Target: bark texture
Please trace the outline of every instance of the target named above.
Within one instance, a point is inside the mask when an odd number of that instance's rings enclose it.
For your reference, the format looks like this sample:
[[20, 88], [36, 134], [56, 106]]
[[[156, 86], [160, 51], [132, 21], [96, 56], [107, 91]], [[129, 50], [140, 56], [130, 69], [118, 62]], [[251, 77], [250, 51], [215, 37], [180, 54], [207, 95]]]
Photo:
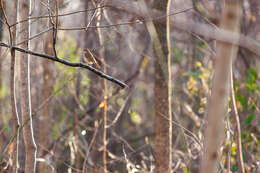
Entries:
[[[2, 135], [0, 137], [0, 152], [1, 150], [1, 153], [4, 148], [3, 145], [4, 147], [4, 142], [3, 144], [4, 139]], [[2, 38], [3, 32], [2, 34], [3, 28], [3, 22], [0, 22], [0, 39], [2, 42]], [[0, 125], [2, 128], [3, 124], [2, 123], [3, 121], [2, 116], [3, 112], [0, 108], [0, 121], [1, 121]], [[2, 61], [0, 61], [0, 76], [2, 76]], [[3, 21], [3, 14], [1, 9], [0, 12], [0, 20]], [[4, 79], [0, 78], [0, 89], [2, 89], [2, 86], [3, 80]], [[3, 105], [3, 100], [0, 96], [0, 107], [4, 106]], [[2, 49], [0, 49], [0, 53], [2, 53]]]
[[[53, 62], [49, 60], [45, 60], [42, 62], [43, 66], [43, 84], [44, 82], [43, 89], [43, 96], [42, 103], [44, 103], [44, 105], [42, 109], [42, 114], [40, 120], [39, 142], [43, 147], [44, 148], [48, 148], [50, 143], [51, 116], [50, 107], [51, 105], [49, 100], [48, 100], [51, 95], [53, 90], [54, 80], [53, 78], [51, 66], [53, 65]], [[46, 38], [44, 46], [44, 52], [49, 55], [54, 55], [52, 47], [52, 32], [49, 32]], [[44, 163], [39, 163], [39, 171], [43, 173], [48, 172], [48, 166], [43, 162]], [[43, 150], [40, 155], [42, 154], [45, 155]]]
[[[17, 111], [16, 106], [16, 96], [15, 92], [16, 90], [15, 83], [16, 85], [15, 66], [15, 62], [16, 64], [15, 57], [15, 51], [13, 48], [11, 51], [11, 55], [10, 74], [10, 93], [11, 105], [13, 124], [13, 134], [16, 135], [16, 139], [14, 139], [13, 143], [12, 162], [12, 172], [15, 173], [19, 168], [19, 161], [18, 157], [19, 149], [19, 136], [20, 130], [19, 125], [20, 127], [20, 122]], [[13, 0], [15, 1], [12, 4], [13, 14], [10, 19], [9, 22], [12, 23], [16, 23], [17, 19], [17, 0]], [[12, 45], [16, 43], [16, 26], [14, 26], [11, 35], [12, 33], [10, 40]]]
[[[155, 157], [156, 173], [164, 173], [168, 172], [169, 168], [168, 169], [169, 161], [169, 137], [168, 132], [169, 128], [168, 111], [168, 89], [167, 78], [168, 80], [167, 71], [167, 47], [166, 42], [167, 44], [166, 35], [166, 21], [160, 24], [157, 20], [154, 24], [158, 37], [161, 46], [162, 52], [161, 54], [157, 53], [158, 51], [158, 44], [153, 44], [156, 57], [154, 61], [154, 70], [155, 75], [154, 86], [155, 111]], [[153, 7], [157, 9], [166, 12], [167, 0], [161, 1], [154, 1]]]
[[[21, 105], [22, 123], [23, 127], [22, 128], [24, 138], [25, 148], [25, 153], [26, 157], [25, 164], [25, 172], [28, 173], [33, 173], [35, 172], [36, 160], [36, 145], [34, 140], [32, 122], [31, 111], [30, 92], [29, 63], [29, 58], [28, 54], [23, 53], [22, 55], [21, 53], [20, 70], [20, 78], [21, 76], [20, 85]], [[29, 17], [30, 1], [28, 0], [23, 0], [19, 1], [19, 15], [21, 19], [25, 19]], [[20, 27], [21, 35], [21, 40], [28, 40], [30, 31], [30, 23], [28, 20], [27, 22], [21, 23]], [[28, 42], [24, 42], [26, 43], [21, 44], [21, 48], [26, 49], [28, 49]]]
[[[230, 87], [230, 75], [231, 70], [232, 62], [236, 57], [238, 49], [236, 45], [218, 41], [217, 44], [217, 51], [215, 69], [215, 75], [213, 81], [212, 93], [210, 97], [209, 103], [208, 116], [208, 125], [206, 130], [205, 139], [205, 144], [204, 155], [202, 159], [201, 166], [201, 173], [217, 173], [218, 154], [220, 146], [223, 141], [224, 131], [224, 117], [228, 110], [228, 102]], [[237, 37], [237, 43], [239, 40], [239, 35], [241, 12], [241, 8], [239, 0], [226, 0], [222, 16], [220, 23], [220, 27], [227, 30], [232, 31], [234, 37]]]

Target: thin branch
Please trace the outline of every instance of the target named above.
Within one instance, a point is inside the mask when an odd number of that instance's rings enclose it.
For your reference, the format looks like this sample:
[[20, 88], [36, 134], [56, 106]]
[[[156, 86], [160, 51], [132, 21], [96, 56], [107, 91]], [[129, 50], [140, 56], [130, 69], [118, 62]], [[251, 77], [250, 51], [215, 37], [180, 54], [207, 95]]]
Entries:
[[8, 21], [6, 13], [4, 9], [3, 2], [2, 0], [1, 0], [0, 4], [1, 6], [1, 10], [3, 14], [5, 21], [6, 26], [7, 24], [9, 34], [10, 44], [13, 44], [13, 36], [11, 31], [11, 27]]
[[[10, 91], [11, 105], [12, 117], [14, 121], [13, 130], [14, 128], [14, 134], [17, 134], [17, 138], [13, 142], [14, 147], [12, 156], [11, 157], [13, 163], [12, 172], [17, 172], [19, 167], [19, 158], [18, 160], [19, 154], [19, 140], [20, 122], [17, 109], [16, 102], [15, 81], [16, 81], [15, 74], [15, 50], [11, 48], [11, 55], [10, 74]], [[16, 27], [13, 28], [13, 32], [12, 32], [5, 10], [4, 11], [3, 1], [1, 0], [1, 8], [5, 21], [6, 26], [7, 24], [9, 36], [9, 40], [11, 45], [15, 44], [16, 38]], [[14, 15], [11, 19], [15, 22], [17, 19], [17, 0], [15, 0], [13, 4], [14, 6]]]
[[[244, 35], [240, 33], [239, 36], [239, 40], [237, 43], [238, 35], [232, 32], [225, 29], [219, 28], [214, 28], [206, 24], [194, 22], [195, 21], [188, 19], [176, 18], [172, 19], [174, 18], [170, 19], [171, 25], [171, 26], [187, 32], [196, 34], [209, 38], [228, 43], [237, 45], [242, 47], [254, 53], [259, 56], [253, 56], [256, 58], [260, 59], [260, 43], [254, 39]], [[145, 18], [146, 16], [141, 8], [135, 3], [127, 1], [117, 0], [108, 0], [110, 1], [106, 1], [107, 5], [113, 6], [114, 7], [120, 10], [122, 10], [142, 18]], [[164, 13], [158, 10], [149, 10], [150, 12], [149, 14], [151, 17], [162, 16], [163, 14]], [[164, 22], [163, 20], [159, 20], [159, 22]]]
[[168, 53], [167, 61], [168, 69], [168, 103], [169, 129], [168, 136], [169, 134], [169, 159], [168, 172], [171, 173], [172, 171], [173, 155], [172, 151], [173, 147], [173, 126], [172, 122], [173, 118], [172, 113], [172, 83], [171, 76], [172, 78], [171, 71], [171, 48], [170, 31], [170, 17], [168, 14], [170, 13], [171, 3], [173, 1], [169, 0], [168, 0], [167, 4], [166, 13], [167, 14], [166, 21], [166, 34]]
[[81, 63], [75, 62], [75, 63], [67, 61], [68, 60], [60, 59], [60, 58], [48, 55], [36, 52], [34, 52], [30, 50], [23, 49], [15, 46], [11, 47], [10, 45], [4, 43], [0, 43], [0, 47], [3, 47], [12, 48], [20, 52], [26, 53], [32, 55], [44, 58], [61, 63], [62, 64], [73, 67], [80, 67], [86, 69], [87, 69], [101, 77], [106, 79], [112, 82], [117, 84], [123, 88], [127, 87], [128, 89], [128, 85], [121, 81], [113, 77], [108, 75], [97, 69], [89, 65]]
[[[144, 57], [143, 55], [143, 57], [140, 61], [138, 66], [135, 72], [129, 77], [124, 82], [128, 84], [131, 83], [134, 78], [137, 78], [140, 73], [141, 64], [142, 64]], [[62, 136], [66, 135], [73, 127], [74, 126], [70, 126], [61, 133], [63, 135], [61, 135], [50, 145], [49, 150], [51, 150], [54, 146], [54, 144], [60, 142], [62, 140]], [[100, 104], [103, 100], [103, 98], [96, 103], [93, 104], [88, 110], [84, 112], [84, 115], [87, 114], [89, 114], [95, 110]], [[118, 89], [116, 89], [111, 96], [110, 96], [106, 99], [109, 100], [113, 98], [118, 95], [120, 90]], [[85, 122], [87, 116], [83, 116], [85, 117], [82, 117], [78, 120], [81, 122]], [[36, 111], [35, 109], [34, 114], [41, 109], [41, 108], [45, 103], [43, 103], [41, 107], [39, 107]], [[194, 137], [198, 140], [195, 141], [199, 141], [196, 136]], [[132, 88], [132, 86], [131, 84], [129, 88]], [[130, 93], [127, 94], [130, 95]], [[51, 99], [50, 97], [49, 100]], [[147, 50], [146, 48], [145, 50]]]
[[27, 22], [28, 20], [39, 19], [44, 18], [55, 17], [59, 16], [57, 17], [63, 17], [75, 14], [84, 12], [93, 11], [99, 8], [101, 8], [110, 7], [106, 5], [102, 6], [96, 8], [88, 9], [80, 10], [73, 12], [62, 14], [56, 15], [58, 14], [54, 15], [48, 16], [50, 15], [38, 16], [30, 17], [26, 19], [21, 20], [15, 23], [10, 25], [10, 27], [14, 27], [16, 25], [20, 23]]
[[[185, 133], [183, 134], [189, 137], [195, 141], [200, 147], [201, 148], [203, 148], [202, 144], [197, 136], [192, 132], [183, 126], [179, 122], [172, 120], [172, 123], [181, 129], [181, 130]], [[161, 113], [160, 114], [161, 116], [168, 120], [169, 120], [169, 118]], [[175, 113], [173, 112], [172, 112], [173, 114]]]
[[244, 167], [242, 146], [241, 138], [241, 134], [240, 121], [237, 108], [236, 106], [235, 95], [233, 83], [233, 79], [232, 66], [231, 68], [231, 72], [230, 76], [231, 80], [230, 79], [231, 85], [231, 110], [233, 117], [234, 115], [236, 127], [235, 129], [237, 147], [238, 151], [237, 150], [238, 160], [239, 172], [241, 173], [245, 173], [245, 169]]
[[123, 104], [118, 112], [116, 116], [112, 122], [113, 123], [111, 123], [105, 126], [107, 127], [104, 128], [109, 128], [114, 125], [116, 124], [122, 113], [125, 107], [128, 102], [129, 99], [131, 95], [130, 93], [126, 98]]
[[18, 46], [26, 42], [38, 37], [39, 36], [53, 29], [52, 28], [51, 26], [50, 28], [48, 28], [34, 35], [27, 39], [20, 42], [15, 45], [16, 46]]
[[189, 8], [188, 8], [175, 13], [170, 13], [167, 15], [161, 15], [158, 17], [151, 18], [147, 19], [137, 19], [136, 21], [132, 22], [123, 22], [115, 24], [104, 25], [96, 26], [89, 26], [89, 23], [87, 26], [79, 27], [63, 28], [58, 28], [58, 30], [64, 30], [68, 31], [79, 30], [87, 30], [89, 28], [104, 28], [115, 27], [124, 25], [139, 24], [144, 24], [145, 22], [149, 22], [163, 19], [168, 16], [171, 16], [176, 15], [182, 13], [184, 13], [194, 8], [191, 8], [193, 7]]
[[83, 171], [82, 172], [84, 173], [86, 169], [86, 163], [89, 157], [89, 154], [91, 150], [95, 140], [96, 140], [97, 133], [99, 129], [99, 125], [98, 121], [95, 121], [94, 124], [95, 128], [94, 133], [89, 146], [86, 150], [86, 156], [83, 163], [83, 169], [82, 167]]
[[50, 1], [51, 0], [48, 0], [48, 4], [47, 5], [49, 17], [49, 21], [52, 26], [52, 45], [54, 56], [55, 57], [57, 57], [56, 48], [56, 44], [57, 28], [58, 16], [57, 3], [56, 6], [56, 25], [54, 22], [53, 18], [51, 16]]
[[[84, 28], [84, 29], [86, 32], [87, 34], [88, 28], [91, 28], [89, 27], [90, 25], [93, 21], [97, 14], [98, 10], [95, 10], [94, 13], [91, 18], [87, 26], [87, 27]], [[58, 27], [57, 30], [60, 30]]]
[[[108, 142], [107, 137], [107, 127], [106, 129], [107, 123], [107, 104], [108, 106], [107, 99], [108, 95], [107, 91], [108, 89], [106, 80], [104, 80], [103, 83], [103, 91], [104, 99], [102, 103], [104, 104], [103, 107], [103, 172], [106, 173], [107, 173], [107, 146]], [[97, 16], [97, 25], [98, 27], [101, 23], [102, 19], [102, 9], [97, 9], [99, 10], [96, 10], [92, 18], [92, 20], [94, 16]], [[104, 34], [103, 34], [101, 29], [99, 28], [97, 28], [98, 38], [99, 36], [99, 41], [100, 45], [103, 45], [104, 43]], [[99, 48], [99, 55], [103, 57], [102, 60], [104, 63], [105, 65], [105, 49], [103, 46], [100, 50]], [[106, 66], [103, 66], [103, 70], [106, 74], [107, 69]], [[95, 2], [93, 2], [93, 5], [96, 6], [100, 6], [100, 4], [95, 4]], [[88, 25], [93, 21], [91, 20]]]

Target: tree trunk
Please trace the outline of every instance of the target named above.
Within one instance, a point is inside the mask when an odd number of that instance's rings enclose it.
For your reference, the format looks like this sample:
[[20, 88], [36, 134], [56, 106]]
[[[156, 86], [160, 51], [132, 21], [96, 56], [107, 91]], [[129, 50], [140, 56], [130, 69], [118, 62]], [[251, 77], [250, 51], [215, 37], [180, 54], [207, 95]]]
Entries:
[[[215, 75], [213, 81], [212, 93], [210, 97], [209, 103], [208, 116], [208, 125], [206, 130], [205, 139], [205, 144], [204, 155], [202, 159], [201, 166], [201, 173], [217, 173], [218, 154], [220, 146], [223, 141], [224, 129], [224, 117], [227, 113], [228, 109], [228, 102], [230, 87], [230, 76], [232, 61], [236, 58], [238, 47], [232, 44], [222, 42], [218, 41], [217, 44], [217, 54], [215, 68]], [[237, 43], [239, 39], [240, 20], [241, 12], [241, 8], [239, 0], [226, 0], [224, 9], [220, 23], [220, 27], [227, 30], [232, 31], [237, 38]]]
[[[3, 135], [0, 135], [0, 152], [2, 152], [4, 148], [3, 145], [4, 147], [4, 142]], [[0, 22], [0, 39], [2, 42], [3, 30], [3, 22]], [[0, 108], [0, 127], [3, 128], [1, 127], [5, 124], [2, 124], [3, 121], [2, 117], [3, 117], [2, 113], [3, 114], [2, 110]], [[0, 92], [2, 89], [3, 78], [0, 78]], [[0, 76], [2, 76], [2, 61], [0, 61]], [[0, 97], [0, 107], [3, 107], [3, 99], [4, 98]], [[1, 10], [0, 13], [0, 20], [3, 21], [3, 14]], [[2, 54], [2, 49], [0, 49], [0, 53]]]
[[[151, 23], [147, 23], [147, 28], [153, 41], [153, 47], [155, 56], [154, 65], [154, 69], [155, 77], [154, 84], [155, 118], [155, 141], [154, 139], [155, 147], [155, 157], [156, 173], [167, 173], [169, 169], [168, 165], [169, 165], [169, 129], [168, 98], [168, 87], [167, 82], [168, 78], [167, 63], [167, 53], [166, 26], [166, 22], [161, 22], [155, 21], [154, 25]], [[157, 9], [166, 12], [167, 0], [161, 1], [154, 1], [153, 7]]]
[[[249, 1], [250, 7], [252, 18], [256, 19], [255, 20], [253, 24], [250, 28], [250, 30], [248, 34], [251, 38], [255, 38], [258, 41], [260, 41], [260, 15], [259, 11], [260, 7], [260, 1], [258, 0], [251, 0]], [[260, 75], [260, 59], [256, 58], [256, 67], [259, 77]], [[258, 56], [256, 55], [250, 55], [253, 56]]]
[[[13, 124], [13, 135], [16, 135], [16, 137], [13, 142], [13, 146], [12, 159], [12, 171], [13, 173], [17, 172], [17, 169], [19, 169], [19, 161], [18, 157], [19, 151], [19, 138], [20, 130], [19, 125], [20, 127], [20, 122], [17, 111], [16, 104], [16, 96], [15, 92], [16, 90], [15, 83], [16, 85], [15, 68], [15, 62], [16, 64], [15, 57], [15, 50], [12, 49], [11, 51], [11, 55], [10, 74], [10, 93], [11, 105]], [[12, 23], [16, 23], [17, 19], [17, 0], [13, 0], [15, 1], [12, 4], [13, 14], [10, 18], [9, 22]], [[12, 30], [10, 41], [13, 42], [10, 44], [14, 45], [16, 42], [16, 26], [14, 26]]]
[[[107, 173], [108, 172], [107, 167], [107, 127], [106, 129], [107, 123], [107, 82], [104, 78], [103, 83], [103, 94], [104, 98], [103, 103], [104, 101], [103, 112], [103, 173]], [[105, 55], [105, 48], [103, 47], [104, 43], [104, 34], [101, 29], [102, 28], [97, 28], [99, 40], [100, 46], [102, 46], [99, 51], [99, 57], [101, 57], [103, 61], [104, 64], [106, 64]], [[102, 22], [103, 14], [101, 9], [99, 9], [97, 15], [98, 17], [97, 26], [100, 26]], [[104, 73], [108, 72], [107, 71], [106, 65], [104, 65], [103, 68]]]
[[[97, 104], [101, 96], [102, 91], [100, 91], [101, 85], [100, 85], [102, 80], [98, 78], [96, 78], [96, 75], [92, 73], [87, 73], [89, 80], [90, 78], [88, 99], [89, 101], [87, 107], [91, 107], [96, 104]], [[83, 33], [82, 40], [82, 47], [83, 49], [87, 48], [91, 50], [95, 49], [100, 46], [97, 40], [96, 42], [96, 38], [98, 38], [98, 33], [97, 35], [96, 29], [90, 28], [89, 27], [88, 31]], [[93, 146], [90, 152], [89, 156], [93, 163], [98, 163], [99, 159], [103, 158], [102, 157], [96, 146], [98, 141], [96, 139], [93, 144]], [[93, 14], [89, 15], [91, 14], [87, 12], [85, 14], [84, 23], [86, 27], [90, 21]], [[98, 168], [99, 169], [97, 165], [93, 164], [92, 166], [87, 168], [87, 172], [89, 172], [89, 171], [94, 173], [98, 172]], [[93, 8], [90, 1], [88, 1], [84, 0], [84, 3], [85, 9]], [[92, 117], [97, 118], [98, 115], [93, 111], [92, 113]], [[93, 138], [94, 132], [88, 137], [91, 139]], [[90, 126], [94, 127], [94, 120], [93, 123], [90, 123]], [[98, 51], [94, 51], [93, 54], [98, 54]], [[93, 23], [96, 21], [92, 21]], [[99, 132], [98, 135], [100, 135]]]
[[[22, 127], [23, 132], [25, 147], [26, 160], [25, 161], [25, 172], [28, 173], [33, 173], [35, 172], [36, 160], [36, 145], [34, 140], [32, 123], [31, 110], [30, 92], [29, 73], [30, 73], [29, 66], [29, 58], [28, 54], [23, 53], [21, 54], [20, 69], [20, 78], [21, 76], [20, 84], [21, 106], [22, 121], [23, 129]], [[19, 12], [21, 20], [24, 19], [28, 18], [30, 9], [30, 1], [28, 0], [21, 0], [19, 4]], [[30, 21], [25, 22], [21, 23], [20, 27], [21, 35], [21, 40], [28, 40], [30, 31]], [[21, 48], [26, 49], [28, 49], [29, 41], [22, 44], [21, 43]]]
[[[45, 152], [44, 147], [46, 150], [49, 146], [50, 142], [51, 126], [51, 122], [50, 101], [48, 100], [52, 93], [53, 89], [54, 81], [51, 69], [51, 67], [53, 64], [53, 62], [49, 60], [43, 60], [42, 64], [43, 66], [43, 84], [44, 84], [42, 89], [43, 91], [42, 95], [43, 93], [42, 103], [44, 103], [44, 105], [42, 109], [42, 114], [41, 116], [39, 126], [40, 124], [39, 138], [39, 142], [41, 146], [43, 146], [43, 150], [40, 151], [40, 156]], [[54, 55], [52, 47], [52, 32], [48, 32], [48, 33], [45, 40], [44, 47], [44, 52], [49, 55]], [[52, 171], [48, 169], [47, 163], [42, 162], [44, 163], [39, 163], [39, 172], [45, 173], [50, 172]]]

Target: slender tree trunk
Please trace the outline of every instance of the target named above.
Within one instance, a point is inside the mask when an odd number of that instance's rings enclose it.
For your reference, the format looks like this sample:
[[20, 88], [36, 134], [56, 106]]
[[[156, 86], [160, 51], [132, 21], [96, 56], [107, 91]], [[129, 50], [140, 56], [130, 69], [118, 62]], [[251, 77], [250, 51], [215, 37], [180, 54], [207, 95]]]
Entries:
[[[19, 146], [20, 122], [16, 106], [16, 90], [15, 83], [16, 85], [15, 65], [16, 61], [15, 60], [15, 50], [12, 49], [11, 51], [11, 55], [10, 74], [10, 89], [11, 105], [13, 124], [13, 134], [16, 135], [16, 139], [14, 139], [13, 146], [14, 146], [12, 156], [12, 171], [13, 173], [18, 172], [19, 166], [19, 161], [18, 157], [19, 151]], [[12, 24], [17, 22], [17, 0], [14, 0], [13, 5], [12, 3], [13, 14], [10, 19], [12, 20], [8, 21]], [[14, 45], [16, 42], [16, 26], [14, 26], [11, 34], [12, 34], [10, 39], [12, 43], [10, 44]]]
[[[50, 132], [51, 126], [51, 121], [50, 102], [46, 100], [48, 100], [52, 93], [54, 81], [52, 73], [51, 67], [53, 64], [53, 62], [49, 60], [43, 60], [42, 64], [43, 66], [43, 82], [44, 84], [42, 89], [43, 91], [43, 96], [42, 103], [46, 104], [42, 107], [42, 116], [40, 119], [40, 124], [39, 122], [40, 127], [39, 136], [39, 142], [42, 147], [46, 149], [47, 149], [50, 143], [50, 136], [51, 130]], [[52, 43], [52, 32], [49, 32], [45, 40], [44, 48], [44, 52], [49, 55], [55, 55], [53, 54]], [[51, 171], [48, 168], [47, 163], [39, 163], [39, 172], [46, 173]], [[42, 149], [40, 155], [44, 153]]]
[[168, 172], [171, 173], [172, 171], [173, 154], [172, 152], [173, 146], [172, 141], [173, 143], [173, 127], [172, 123], [173, 119], [172, 110], [171, 105], [172, 107], [172, 81], [171, 76], [172, 78], [171, 71], [171, 48], [170, 31], [170, 15], [169, 17], [171, 10], [170, 12], [171, 6], [171, 0], [168, 0], [167, 5], [167, 10], [166, 27], [167, 41], [168, 55], [167, 59], [168, 69], [168, 106], [169, 124], [169, 133], [168, 131], [169, 137], [169, 159]]
[[[21, 106], [22, 121], [23, 129], [22, 127], [23, 132], [25, 147], [26, 158], [25, 163], [25, 172], [28, 173], [33, 173], [35, 172], [36, 162], [36, 152], [37, 150], [36, 145], [34, 140], [32, 122], [31, 110], [30, 89], [30, 80], [29, 76], [30, 72], [29, 67], [29, 58], [28, 54], [23, 53], [21, 54], [20, 69], [20, 78], [21, 76], [20, 84]], [[25, 19], [29, 17], [30, 7], [30, 1], [28, 0], [21, 0], [19, 3], [19, 15], [21, 19]], [[26, 22], [21, 23], [20, 27], [21, 35], [21, 40], [28, 40], [30, 31], [30, 20]], [[22, 44], [21, 43], [21, 48], [26, 49], [28, 49], [29, 45], [29, 41]]]
[[[153, 48], [155, 56], [154, 63], [154, 73], [155, 78], [154, 82], [155, 116], [155, 137], [154, 142], [155, 146], [154, 151], [155, 149], [155, 164], [157, 173], [165, 173], [169, 171], [169, 128], [168, 91], [168, 87], [167, 83], [168, 79], [167, 62], [167, 52], [166, 25], [166, 21], [162, 22], [154, 21], [156, 23], [148, 22], [146, 23], [147, 29], [151, 37], [153, 44]], [[166, 13], [167, 0], [161, 1], [154, 1], [153, 7]], [[140, 2], [142, 7], [146, 14], [150, 14], [149, 13], [143, 0]]]
[[[258, 0], [249, 0], [250, 7], [251, 13], [251, 17], [255, 19], [255, 20], [253, 24], [250, 28], [250, 30], [248, 34], [251, 38], [255, 38], [258, 41], [260, 41], [260, 11], [259, 13], [260, 5], [260, 1]], [[257, 57], [256, 60], [256, 69], [258, 73], [259, 77], [260, 75], [260, 61]], [[256, 56], [258, 55], [254, 55], [252, 56]]]
[[[3, 145], [4, 147], [4, 142], [3, 137], [4, 136], [0, 135], [0, 151], [1, 153], [4, 148]], [[3, 29], [3, 22], [0, 22], [0, 41], [2, 41]], [[0, 127], [2, 127], [3, 123], [2, 125], [3, 120], [2, 119], [2, 113], [3, 113], [1, 109], [0, 110]], [[0, 76], [2, 76], [2, 61], [0, 61]], [[2, 90], [2, 86], [3, 78], [0, 78], [0, 91]], [[3, 14], [1, 9], [0, 12], [0, 20], [3, 21]], [[0, 97], [0, 107], [4, 106], [3, 105], [3, 98]], [[0, 52], [2, 55], [2, 50], [0, 47]]]
[[[213, 80], [213, 84], [212, 93], [210, 97], [209, 103], [208, 116], [208, 125], [206, 130], [205, 139], [205, 144], [204, 155], [202, 159], [201, 166], [201, 173], [217, 173], [218, 154], [220, 146], [223, 141], [224, 129], [223, 121], [228, 109], [228, 100], [230, 88], [230, 76], [232, 61], [236, 58], [238, 47], [234, 45], [227, 43], [221, 42], [217, 42], [217, 54], [215, 68], [215, 75]], [[237, 36], [237, 42], [239, 39], [240, 20], [241, 12], [240, 0], [226, 0], [224, 9], [220, 25], [221, 28], [231, 31]]]
[[[103, 83], [103, 88], [104, 86], [103, 93], [104, 97], [103, 104], [104, 102], [103, 111], [103, 173], [107, 173], [107, 127], [106, 129], [107, 123], [107, 82], [104, 78]], [[105, 74], [107, 72], [105, 60], [105, 49], [103, 45], [104, 43], [104, 36], [102, 31], [101, 28], [97, 28], [99, 38], [99, 42], [102, 47], [100, 48], [99, 52], [99, 56], [102, 58], [104, 66], [103, 65], [103, 70]], [[100, 26], [101, 24], [103, 14], [101, 9], [99, 9], [97, 15], [98, 17], [97, 26]]]
[[[101, 85], [100, 87], [101, 80], [97, 78], [96, 77], [93, 73], [88, 73], [88, 76], [90, 80], [89, 87], [89, 93], [91, 93], [87, 96], [89, 97], [88, 107], [91, 107], [98, 102], [102, 92], [100, 91]], [[87, 32], [85, 32], [83, 37], [82, 46], [84, 48], [88, 48], [91, 50], [96, 49], [99, 45], [99, 43], [95, 40], [98, 36], [96, 30], [89, 28]], [[97, 149], [97, 140], [94, 140], [93, 146], [90, 152], [89, 156], [93, 162], [93, 163], [97, 163], [101, 157], [100, 154], [101, 154]], [[85, 15], [85, 25], [86, 27], [91, 20], [92, 16], [94, 13], [89, 16], [90, 13], [86, 12]], [[90, 171], [94, 173], [98, 172], [98, 166], [94, 164], [91, 168], [87, 168], [87, 171]], [[91, 5], [91, 1], [84, 0], [84, 3], [85, 9], [92, 8], [93, 8]], [[96, 119], [97, 115], [94, 111], [92, 115]], [[94, 122], [89, 125], [93, 127], [94, 127]], [[92, 138], [94, 134], [94, 133], [89, 137]], [[92, 52], [96, 54], [99, 52]], [[96, 134], [99, 135], [99, 134], [100, 133]]]
[[[156, 54], [154, 65], [154, 69], [155, 77], [154, 86], [155, 108], [155, 157], [156, 173], [164, 173], [168, 172], [169, 154], [169, 137], [168, 132], [169, 126], [168, 113], [168, 88], [167, 81], [168, 77], [164, 71], [166, 70], [165, 65], [167, 68], [167, 51], [166, 42], [167, 44], [166, 35], [166, 22], [162, 24], [162, 23], [155, 22], [155, 28], [158, 34], [163, 54], [161, 55]], [[167, 0], [160, 1], [154, 1], [153, 7], [157, 9], [166, 12]], [[154, 50], [158, 49], [155, 46], [158, 45], [154, 44]], [[164, 57], [158, 57], [162, 55]]]

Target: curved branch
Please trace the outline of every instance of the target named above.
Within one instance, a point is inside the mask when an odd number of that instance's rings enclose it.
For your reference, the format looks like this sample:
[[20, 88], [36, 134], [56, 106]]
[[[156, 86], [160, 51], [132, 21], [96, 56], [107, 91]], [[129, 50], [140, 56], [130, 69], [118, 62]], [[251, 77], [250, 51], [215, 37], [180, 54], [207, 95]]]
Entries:
[[75, 62], [75, 63], [67, 61], [68, 60], [60, 59], [60, 58], [48, 55], [24, 49], [15, 46], [11, 46], [9, 45], [4, 43], [0, 43], [0, 47], [4, 47], [11, 48], [17, 51], [25, 53], [36, 56], [44, 58], [61, 63], [62, 64], [73, 67], [79, 67], [90, 70], [91, 71], [99, 76], [108, 80], [112, 82], [117, 84], [123, 88], [128, 87], [128, 85], [121, 81], [113, 77], [108, 75], [97, 69], [89, 65], [81, 63]]

